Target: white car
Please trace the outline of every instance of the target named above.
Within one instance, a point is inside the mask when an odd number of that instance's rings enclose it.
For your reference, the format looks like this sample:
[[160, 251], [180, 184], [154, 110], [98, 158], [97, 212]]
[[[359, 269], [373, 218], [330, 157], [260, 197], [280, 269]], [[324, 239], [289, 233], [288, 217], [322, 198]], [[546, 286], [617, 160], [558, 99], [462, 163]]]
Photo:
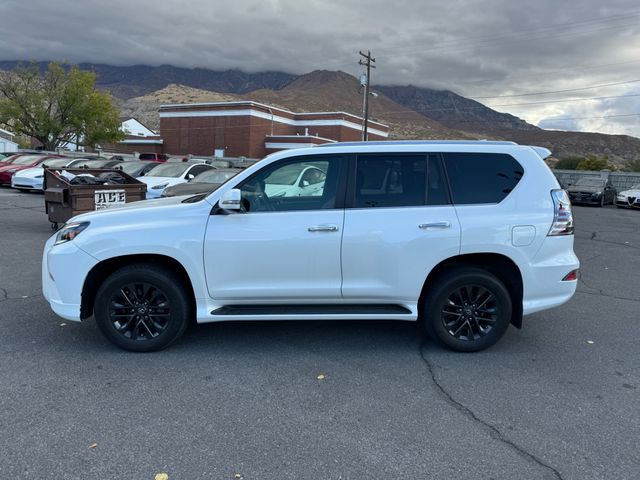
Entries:
[[44, 173], [44, 166], [52, 168], [56, 168], [71, 167], [76, 164], [86, 161], [86, 159], [75, 159], [66, 157], [64, 158], [52, 158], [47, 160], [40, 165], [35, 167], [19, 171], [14, 174], [11, 179], [11, 187], [23, 191], [33, 190], [38, 191], [43, 191]]
[[[419, 321], [430, 336], [453, 350], [478, 351], [495, 343], [511, 324], [519, 328], [524, 316], [568, 302], [576, 290], [579, 262], [573, 251], [574, 229], [570, 200], [542, 159], [551, 154], [547, 149], [504, 142], [412, 142], [355, 142], [277, 152], [241, 172], [210, 194], [136, 202], [119, 208], [77, 215], [45, 243], [42, 267], [43, 291], [54, 312], [65, 319], [79, 321], [94, 316], [100, 330], [116, 345], [135, 352], [162, 349], [178, 338], [193, 318], [200, 322], [247, 320], [336, 320], [373, 319]], [[301, 169], [311, 164], [325, 174], [321, 189], [305, 196], [297, 190], [271, 196], [272, 181], [294, 166]]]
[[147, 199], [160, 198], [165, 188], [189, 181], [199, 174], [215, 167], [202, 163], [196, 163], [186, 162], [182, 163], [172, 162], [168, 162], [157, 165], [144, 176], [137, 179], [147, 184]]
[[619, 192], [617, 195], [615, 203], [617, 207], [622, 208], [640, 208], [640, 184], [635, 184], [630, 189]]

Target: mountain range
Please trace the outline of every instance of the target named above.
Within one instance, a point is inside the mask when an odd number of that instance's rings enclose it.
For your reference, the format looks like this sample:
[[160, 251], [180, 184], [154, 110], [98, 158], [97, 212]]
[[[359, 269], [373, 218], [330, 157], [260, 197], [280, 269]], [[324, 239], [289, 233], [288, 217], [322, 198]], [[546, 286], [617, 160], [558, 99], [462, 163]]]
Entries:
[[[236, 70], [218, 71], [198, 68], [188, 69], [165, 65], [155, 67], [146, 65], [122, 66], [83, 63], [78, 65], [81, 69], [94, 71], [97, 75], [96, 87], [110, 91], [120, 107], [123, 116], [134, 116], [152, 128], [157, 128], [159, 123], [157, 108], [164, 103], [184, 103], [214, 101], [253, 100], [301, 112], [335, 110], [362, 115], [362, 91], [358, 79], [344, 72], [320, 70], [299, 76], [275, 71], [247, 73]], [[370, 117], [390, 126], [390, 139], [422, 138], [427, 139], [492, 139], [511, 140], [525, 144], [535, 144], [549, 148], [557, 158], [572, 155], [606, 155], [615, 163], [621, 164], [625, 159], [640, 158], [640, 138], [623, 135], [543, 130], [512, 115], [495, 111], [476, 101], [466, 98], [448, 90], [438, 90], [413, 86], [394, 86], [376, 85], [371, 88], [377, 95], [370, 100]], [[18, 65], [17, 61], [0, 61], [0, 70], [9, 70]], [[44, 69], [48, 63], [42, 61], [39, 66]]]

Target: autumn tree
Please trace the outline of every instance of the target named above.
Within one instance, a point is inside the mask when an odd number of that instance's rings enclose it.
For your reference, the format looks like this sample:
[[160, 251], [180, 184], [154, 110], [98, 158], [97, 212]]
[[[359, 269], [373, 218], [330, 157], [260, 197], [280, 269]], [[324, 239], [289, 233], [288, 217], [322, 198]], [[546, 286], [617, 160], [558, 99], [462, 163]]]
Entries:
[[125, 137], [120, 128], [119, 111], [114, 106], [110, 95], [95, 88], [96, 75], [92, 72], [82, 71], [74, 65], [70, 68], [61, 63], [50, 63], [43, 73], [35, 63], [28, 66], [19, 66], [11, 71], [3, 72], [0, 76], [0, 126], [9, 129], [18, 134], [34, 138], [40, 142], [45, 150], [53, 150], [69, 142], [78, 140], [80, 144], [93, 147], [100, 143], [113, 143]]
[[594, 155], [589, 155], [586, 159], [582, 160], [576, 167], [577, 170], [587, 170], [598, 171], [607, 169], [608, 170], [616, 170], [615, 165], [609, 163], [607, 155], [601, 158]]

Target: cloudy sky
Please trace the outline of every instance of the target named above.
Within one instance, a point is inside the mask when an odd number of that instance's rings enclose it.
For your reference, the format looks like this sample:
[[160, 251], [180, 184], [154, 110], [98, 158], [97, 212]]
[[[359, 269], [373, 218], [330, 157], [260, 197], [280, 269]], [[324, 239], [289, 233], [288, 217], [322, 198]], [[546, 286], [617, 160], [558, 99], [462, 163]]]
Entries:
[[640, 3], [636, 0], [527, 0], [391, 0], [226, 0], [1, 0], [0, 60], [45, 60], [54, 59], [122, 65], [141, 64], [221, 69], [236, 68], [247, 71], [278, 70], [299, 74], [318, 69], [342, 70], [359, 75], [357, 50], [370, 49], [377, 60], [373, 83], [447, 88], [500, 110], [516, 115], [542, 127], [634, 135], [640, 137]]

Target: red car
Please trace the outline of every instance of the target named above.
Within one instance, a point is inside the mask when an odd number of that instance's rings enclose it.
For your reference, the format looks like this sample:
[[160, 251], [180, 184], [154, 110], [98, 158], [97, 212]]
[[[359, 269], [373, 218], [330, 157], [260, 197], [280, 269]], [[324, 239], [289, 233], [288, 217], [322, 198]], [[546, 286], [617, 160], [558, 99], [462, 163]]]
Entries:
[[11, 185], [11, 178], [15, 172], [36, 166], [49, 158], [59, 158], [59, 155], [28, 155], [21, 155], [14, 159], [12, 159], [10, 164], [4, 163], [0, 164], [0, 185]]
[[25, 155], [24, 153], [15, 153], [0, 160], [0, 167], [2, 167], [10, 164], [18, 158]]

